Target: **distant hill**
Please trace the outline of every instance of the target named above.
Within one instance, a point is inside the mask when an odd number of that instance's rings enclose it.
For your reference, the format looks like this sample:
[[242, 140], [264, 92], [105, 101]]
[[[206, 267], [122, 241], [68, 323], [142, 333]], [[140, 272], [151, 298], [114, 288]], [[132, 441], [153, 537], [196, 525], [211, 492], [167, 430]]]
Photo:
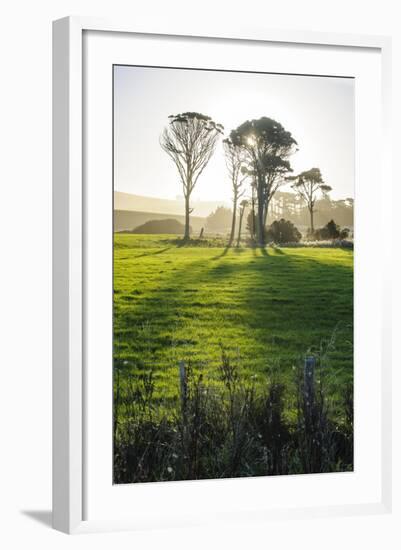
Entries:
[[[148, 212], [164, 214], [183, 215], [184, 211], [184, 200], [178, 200], [162, 199], [114, 191], [114, 209], [122, 211]], [[195, 200], [190, 202], [193, 209], [193, 215], [196, 217], [206, 217], [219, 206], [228, 206], [222, 201], [197, 201]]]
[[[184, 215], [178, 215], [174, 216], [170, 214], [162, 214], [155, 212], [143, 212], [124, 210], [118, 210], [114, 209], [114, 232], [127, 231], [131, 231], [141, 225], [154, 220], [169, 220], [173, 219], [182, 224], [186, 223]], [[195, 234], [200, 232], [201, 228], [205, 226], [207, 219], [191, 215], [190, 220], [190, 224], [194, 233]]]
[[[150, 220], [132, 230], [126, 232], [137, 234], [166, 234], [183, 235], [184, 233], [185, 225], [181, 223], [175, 219], [168, 218], [170, 219], [154, 220]], [[192, 229], [190, 226], [190, 233]]]

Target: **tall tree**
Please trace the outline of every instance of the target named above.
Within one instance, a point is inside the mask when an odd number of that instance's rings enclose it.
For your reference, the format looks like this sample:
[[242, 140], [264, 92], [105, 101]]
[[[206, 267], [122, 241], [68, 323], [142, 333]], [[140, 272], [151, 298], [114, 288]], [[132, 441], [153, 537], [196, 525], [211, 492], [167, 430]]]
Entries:
[[294, 177], [289, 177], [288, 180], [293, 180], [294, 182], [292, 186], [294, 190], [306, 203], [310, 216], [310, 231], [312, 235], [314, 232], [314, 218], [315, 204], [319, 194], [326, 195], [332, 188], [324, 183], [321, 172], [319, 168], [314, 168], [303, 172]]
[[236, 222], [236, 218], [239, 199], [245, 194], [244, 183], [248, 176], [244, 169], [244, 163], [245, 161], [244, 152], [242, 148], [233, 144], [229, 138], [228, 138], [223, 141], [223, 145], [227, 169], [229, 174], [232, 190], [232, 198], [233, 204], [231, 230], [229, 241], [229, 245], [230, 247], [234, 239]]
[[250, 171], [254, 178], [256, 191], [257, 211], [256, 225], [258, 242], [263, 246], [265, 242], [265, 229], [269, 205], [271, 200], [278, 188], [286, 183], [286, 175], [292, 171], [288, 158], [297, 150], [297, 143], [290, 132], [285, 130], [279, 122], [266, 117], [245, 122], [230, 133], [230, 139], [234, 145], [243, 148]]
[[194, 210], [190, 208], [191, 195], [199, 178], [209, 161], [215, 149], [218, 139], [223, 132], [223, 126], [215, 122], [208, 116], [195, 112], [187, 112], [176, 115], [171, 115], [169, 125], [164, 130], [160, 139], [160, 145], [173, 161], [176, 166], [181, 180], [185, 204], [185, 223], [184, 240], [188, 240], [190, 236], [190, 213]]

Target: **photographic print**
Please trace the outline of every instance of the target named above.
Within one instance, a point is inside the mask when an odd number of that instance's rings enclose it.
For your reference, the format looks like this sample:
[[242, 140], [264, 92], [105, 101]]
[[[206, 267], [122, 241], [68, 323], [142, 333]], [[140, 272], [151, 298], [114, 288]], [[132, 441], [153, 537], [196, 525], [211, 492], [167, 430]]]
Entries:
[[353, 279], [354, 217], [354, 79], [336, 77], [115, 65], [113, 69], [113, 192], [114, 196], [113, 305], [113, 477], [115, 484], [353, 471]]

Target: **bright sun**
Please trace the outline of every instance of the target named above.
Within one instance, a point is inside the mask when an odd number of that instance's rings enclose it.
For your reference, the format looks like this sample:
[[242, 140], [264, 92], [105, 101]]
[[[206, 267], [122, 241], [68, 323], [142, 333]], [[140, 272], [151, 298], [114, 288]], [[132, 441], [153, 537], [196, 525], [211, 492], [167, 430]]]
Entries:
[[246, 138], [247, 144], [251, 146], [255, 144], [256, 140], [254, 135], [251, 134]]

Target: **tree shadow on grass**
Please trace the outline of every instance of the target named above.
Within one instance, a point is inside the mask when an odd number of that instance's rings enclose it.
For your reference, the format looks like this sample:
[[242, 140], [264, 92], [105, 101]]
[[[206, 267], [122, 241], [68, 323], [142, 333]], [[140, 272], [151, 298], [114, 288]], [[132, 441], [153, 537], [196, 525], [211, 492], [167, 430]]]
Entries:
[[226, 256], [230, 251], [232, 252], [239, 253], [245, 250], [245, 249], [239, 247], [232, 244], [227, 244], [224, 248], [224, 250], [219, 254], [213, 257], [212, 260], [217, 260], [222, 258]]
[[227, 253], [233, 248], [229, 245], [227, 245], [224, 249], [221, 254], [213, 258], [213, 259], [217, 259], [222, 258], [227, 255]]
[[212, 258], [213, 260], [217, 260], [222, 258], [226, 256], [229, 252], [231, 252], [235, 254], [240, 254], [246, 252], [246, 251], [251, 249], [251, 247], [244, 247], [231, 245], [227, 245], [222, 252], [222, 253]]
[[281, 248], [275, 247], [271, 249], [273, 253], [279, 255], [283, 255], [285, 254], [283, 250]]
[[[134, 356], [144, 357], [149, 347], [157, 356], [158, 364], [164, 360], [164, 350], [174, 342], [176, 356], [182, 358], [190, 353], [203, 352], [208, 345], [204, 335], [210, 334], [214, 341], [218, 335], [234, 348], [239, 345], [229, 334], [245, 333], [248, 343], [253, 341], [254, 350], [262, 350], [273, 338], [283, 350], [283, 354], [293, 353], [294, 341], [302, 354], [311, 344], [317, 345], [322, 335], [328, 335], [337, 322], [352, 322], [352, 267], [322, 262], [315, 258], [302, 258], [282, 251], [254, 248], [249, 256], [249, 261], [232, 261], [234, 254], [229, 258], [220, 255], [222, 262], [216, 262], [216, 257], [197, 259], [157, 280], [157, 286], [135, 301], [132, 308], [122, 308], [117, 329], [129, 339], [129, 346]], [[152, 328], [148, 337], [142, 338], [140, 328], [147, 322]], [[211, 330], [214, 318], [219, 319]]]
[[145, 253], [138, 255], [135, 256], [135, 259], [144, 257], [158, 255], [163, 253], [171, 249], [172, 247], [170, 246], [168, 247], [166, 247], [160, 250], [154, 251], [156, 252], [151, 252]]

